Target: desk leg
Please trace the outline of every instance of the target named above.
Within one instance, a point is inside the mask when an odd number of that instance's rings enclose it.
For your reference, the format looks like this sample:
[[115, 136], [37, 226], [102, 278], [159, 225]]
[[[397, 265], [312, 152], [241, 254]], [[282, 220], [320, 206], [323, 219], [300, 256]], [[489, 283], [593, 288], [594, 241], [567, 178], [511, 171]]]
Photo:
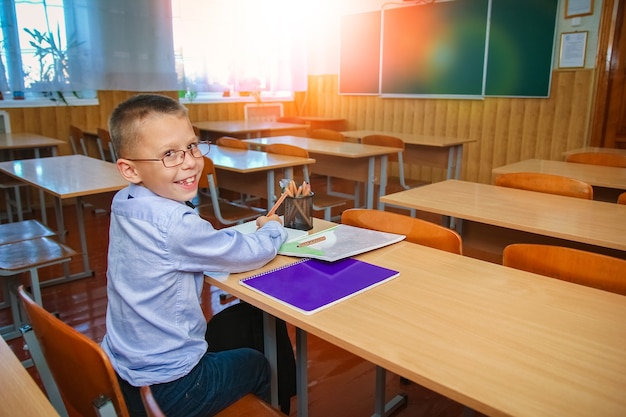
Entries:
[[374, 198], [375, 172], [375, 156], [370, 156], [368, 163], [369, 163], [368, 168], [368, 178], [366, 188], [366, 209], [374, 209]]
[[266, 312], [263, 312], [264, 347], [265, 356], [268, 360], [271, 370], [271, 404], [276, 407], [279, 407], [278, 396], [277, 356], [276, 339], [276, 321], [275, 317]]
[[[459, 179], [462, 160], [463, 146], [462, 144], [449, 148], [448, 160], [447, 173], [446, 179]], [[446, 220], [443, 221], [448, 224], [449, 228], [456, 229], [456, 220], [454, 217], [450, 217]]]
[[375, 414], [371, 417], [384, 417], [389, 416], [397, 411], [397, 409], [403, 406], [407, 403], [407, 395], [398, 394], [387, 403], [385, 405], [386, 370], [380, 366], [376, 366], [376, 375], [375, 404]]
[[[87, 277], [93, 275], [93, 271], [90, 270], [86, 236], [84, 222], [83, 203], [81, 197], [76, 197], [76, 220], [78, 223], [78, 229], [81, 247], [83, 262], [83, 271], [72, 275], [70, 275], [69, 264], [68, 262], [64, 263], [64, 276], [44, 281], [40, 286], [43, 287]], [[60, 238], [63, 243], [66, 243], [66, 233], [64, 222], [62, 202], [60, 198], [55, 198], [55, 212], [57, 219], [57, 228]]]
[[384, 210], [384, 203], [380, 199], [386, 194], [387, 174], [387, 167], [388, 155], [381, 155], [380, 176], [379, 187], [378, 210]]
[[267, 173], [267, 199], [268, 211], [270, 210], [274, 203], [275, 193], [275, 174], [274, 170], [268, 170]]
[[308, 374], [307, 363], [308, 361], [307, 332], [299, 328], [296, 328], [296, 366], [297, 400], [297, 411], [299, 417], [308, 417]]

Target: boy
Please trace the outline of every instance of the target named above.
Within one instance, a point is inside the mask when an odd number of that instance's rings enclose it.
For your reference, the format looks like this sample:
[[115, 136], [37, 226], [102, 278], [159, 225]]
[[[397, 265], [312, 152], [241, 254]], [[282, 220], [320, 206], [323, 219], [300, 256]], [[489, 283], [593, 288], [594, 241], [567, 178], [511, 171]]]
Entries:
[[262, 353], [248, 347], [209, 354], [205, 337], [206, 323], [199, 301], [204, 282], [203, 271], [238, 272], [259, 268], [275, 257], [287, 235], [278, 216], [258, 217], [258, 232], [248, 235], [226, 230], [216, 230], [185, 204], [197, 194], [199, 177], [203, 169], [205, 148], [199, 145], [185, 107], [167, 96], [144, 94], [130, 98], [115, 109], [109, 120], [109, 130], [118, 156], [117, 168], [130, 185], [116, 194], [112, 202], [107, 278], [108, 305], [106, 319], [107, 332], [101, 344], [116, 371], [131, 416], [146, 416], [137, 387], [151, 385], [154, 396], [166, 415], [187, 417], [212, 415], [251, 391], [263, 399], [269, 399], [270, 368]]

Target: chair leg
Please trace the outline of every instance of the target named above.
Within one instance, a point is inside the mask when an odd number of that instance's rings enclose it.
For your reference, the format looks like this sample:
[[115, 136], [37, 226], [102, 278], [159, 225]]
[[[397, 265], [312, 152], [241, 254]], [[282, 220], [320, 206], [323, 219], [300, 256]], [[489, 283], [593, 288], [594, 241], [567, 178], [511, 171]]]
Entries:
[[44, 386], [48, 398], [53, 406], [61, 417], [69, 417], [57, 386], [50, 372], [35, 335], [30, 325], [25, 325], [20, 328], [20, 330], [25, 342], [25, 347], [29, 352], [33, 362]]

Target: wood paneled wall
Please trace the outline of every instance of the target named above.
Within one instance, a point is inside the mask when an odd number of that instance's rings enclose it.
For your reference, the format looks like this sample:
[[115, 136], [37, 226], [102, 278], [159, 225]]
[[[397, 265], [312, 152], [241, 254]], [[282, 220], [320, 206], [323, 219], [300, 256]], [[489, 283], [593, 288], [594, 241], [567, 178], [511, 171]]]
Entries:
[[[337, 75], [309, 76], [309, 92], [297, 94], [295, 102], [285, 103], [285, 115], [305, 115], [343, 117], [348, 120], [348, 129], [369, 129], [395, 132], [470, 138], [477, 141], [465, 146], [462, 176], [465, 180], [490, 183], [492, 168], [528, 158], [562, 159], [561, 152], [588, 144], [590, 109], [593, 96], [594, 70], [553, 71], [550, 98], [487, 98], [483, 100], [421, 99], [384, 99], [373, 96], [339, 96]], [[64, 140], [68, 139], [70, 123], [91, 131], [106, 126], [108, 115], [117, 104], [136, 93], [123, 91], [99, 91], [99, 105], [79, 107], [61, 105], [35, 108], [8, 108], [13, 132], [32, 132]], [[193, 103], [188, 105], [191, 121], [214, 120], [235, 120], [243, 118], [243, 103]], [[413, 178], [437, 181], [444, 178], [444, 171], [435, 168], [411, 167], [409, 174]], [[59, 153], [66, 154], [71, 152], [69, 145]], [[175, 98], [177, 92], [164, 92]]]
[[[462, 176], [465, 180], [487, 183], [491, 183], [491, 170], [495, 167], [529, 158], [552, 159], [562, 159], [561, 152], [588, 144], [588, 135], [594, 71], [588, 70], [572, 71], [553, 71], [550, 98], [487, 98], [483, 100], [436, 99], [385, 99], [374, 96], [339, 96], [338, 91], [338, 79], [336, 75], [309, 77], [308, 99], [303, 108], [303, 114], [323, 116], [341, 116], [348, 119], [348, 130], [380, 130], [392, 132], [469, 138], [477, 141], [465, 146]], [[411, 167], [410, 177], [436, 181], [445, 178], [444, 171], [437, 169]]]

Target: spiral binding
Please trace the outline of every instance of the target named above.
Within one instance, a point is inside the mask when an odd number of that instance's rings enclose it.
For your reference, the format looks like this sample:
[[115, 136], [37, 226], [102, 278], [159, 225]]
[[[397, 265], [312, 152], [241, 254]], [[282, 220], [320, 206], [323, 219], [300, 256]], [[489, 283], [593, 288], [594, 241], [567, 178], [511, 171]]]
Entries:
[[313, 258], [303, 258], [299, 260], [298, 261], [281, 266], [277, 267], [261, 273], [242, 279], [240, 282], [242, 282], [258, 277], [282, 270], [295, 265], [311, 260]]

